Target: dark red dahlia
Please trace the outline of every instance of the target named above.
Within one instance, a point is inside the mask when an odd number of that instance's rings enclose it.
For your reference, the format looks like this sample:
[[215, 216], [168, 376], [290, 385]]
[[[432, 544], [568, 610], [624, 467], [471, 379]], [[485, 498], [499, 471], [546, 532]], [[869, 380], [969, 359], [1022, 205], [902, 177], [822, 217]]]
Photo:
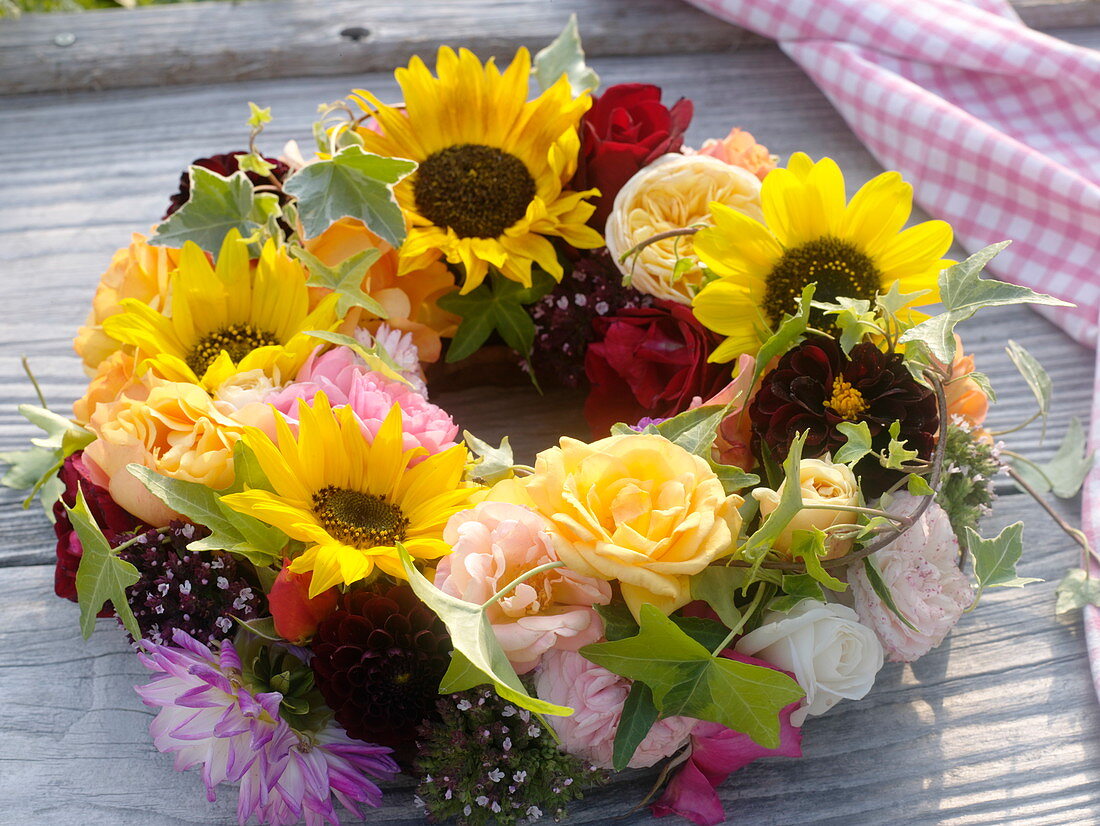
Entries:
[[[834, 451], [847, 441], [837, 428], [842, 421], [866, 422], [871, 434], [874, 451], [885, 451], [890, 441], [889, 427], [897, 420], [900, 424], [899, 438], [922, 459], [929, 459], [934, 449], [939, 419], [934, 391], [913, 379], [898, 352], [883, 352], [871, 341], [856, 345], [847, 357], [833, 338], [812, 337], [786, 353], [766, 376], [749, 409], [752, 426], [754, 451], [759, 455], [763, 443], [778, 462], [785, 458], [792, 440], [801, 432], [809, 432], [803, 455], [811, 459]], [[868, 455], [854, 467], [867, 499], [877, 497], [901, 477], [901, 472], [883, 468], [876, 457]]]
[[[198, 166], [211, 170], [225, 178], [239, 170], [238, 157], [249, 154], [243, 150], [194, 160], [190, 166]], [[190, 179], [188, 169], [181, 174], [178, 193], [171, 196], [169, 206], [164, 217], [167, 218], [186, 203], [190, 196]], [[265, 156], [264, 160], [273, 165], [271, 175], [281, 182], [290, 174], [290, 167], [281, 161]], [[255, 185], [270, 183], [267, 177], [251, 172], [246, 172], [248, 179]]]
[[593, 322], [595, 340], [588, 346], [584, 368], [592, 386], [585, 405], [585, 415], [595, 436], [604, 435], [615, 422], [633, 423], [643, 417], [666, 418], [686, 410], [696, 396], [706, 401], [730, 381], [730, 365], [710, 363], [706, 360], [721, 339], [698, 323], [689, 306], [656, 299], [649, 308], [623, 309], [613, 316], [597, 318]]
[[399, 760], [406, 760], [412, 756], [416, 728], [423, 720], [434, 718], [440, 682], [449, 665], [451, 645], [443, 622], [417, 598], [407, 584], [385, 588], [354, 591], [345, 595], [338, 609], [318, 626], [311, 645], [314, 656], [311, 662], [318, 686], [336, 718], [352, 737], [394, 748]]
[[548, 294], [528, 308], [537, 329], [531, 360], [537, 377], [549, 376], [566, 388], [582, 386], [585, 378], [584, 363], [586, 350], [594, 335], [594, 321], [629, 307], [647, 307], [653, 303], [650, 297], [622, 284], [622, 277], [605, 248], [581, 255], [559, 284]]
[[[107, 490], [91, 482], [80, 451], [68, 456], [59, 472], [59, 479], [65, 487], [60, 500], [53, 505], [54, 528], [57, 539], [56, 551], [55, 592], [58, 596], [76, 602], [77, 598], [75, 580], [83, 549], [64, 506], [75, 507], [78, 486], [82, 490], [90, 513], [112, 547], [146, 528], [139, 520], [116, 504]], [[98, 615], [105, 617], [113, 615], [113, 608], [108, 604]]]
[[693, 103], [683, 97], [670, 107], [661, 104], [661, 89], [656, 85], [632, 83], [611, 86], [595, 99], [580, 125], [582, 145], [578, 160], [578, 169], [569, 187], [576, 191], [598, 188], [602, 194], [594, 201], [597, 207], [588, 224], [602, 233], [617, 193], [634, 174], [663, 154], [681, 151], [683, 136], [692, 119]]

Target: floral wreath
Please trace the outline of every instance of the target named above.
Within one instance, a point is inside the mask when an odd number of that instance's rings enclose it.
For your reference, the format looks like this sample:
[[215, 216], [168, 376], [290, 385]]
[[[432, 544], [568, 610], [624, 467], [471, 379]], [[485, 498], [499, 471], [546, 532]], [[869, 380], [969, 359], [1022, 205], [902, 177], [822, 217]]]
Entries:
[[[4, 482], [40, 499], [57, 532], [56, 594], [78, 602], [85, 638], [99, 617], [116, 616], [153, 679], [136, 691], [156, 712], [150, 734], [179, 770], [199, 767], [210, 800], [222, 784], [238, 785], [240, 823], [339, 822], [338, 807], [379, 806], [382, 782], [405, 770], [419, 780], [416, 802], [431, 820], [513, 823], [563, 815], [566, 805], [619, 769], [665, 764], [651, 807], [709, 825], [725, 818], [715, 789], [731, 772], [765, 755], [799, 756], [804, 721], [869, 692], [884, 661], [913, 661], [935, 647], [989, 587], [1021, 587], [1022, 524], [987, 539], [976, 532], [1001, 472], [1034, 494], [1072, 495], [1089, 466], [1078, 427], [1046, 467], [1010, 453], [983, 424], [993, 392], [953, 330], [982, 307], [1059, 301], [979, 274], [1004, 243], [952, 262], [950, 226], [931, 220], [908, 227], [913, 190], [895, 171], [876, 176], [848, 199], [838, 165], [796, 153], [783, 164], [745, 130], [687, 148], [691, 101], [665, 106], [655, 85], [598, 86], [572, 23], [534, 62], [522, 48], [506, 68], [442, 47], [433, 72], [417, 57], [395, 73], [405, 100], [389, 105], [365, 89], [322, 109], [313, 159], [290, 143], [278, 161], [256, 148], [270, 111], [251, 105], [249, 148], [192, 163], [161, 224], [114, 255], [74, 345], [92, 378], [70, 418], [27, 404], [20, 410], [47, 434], [13, 455]], [[467, 360], [476, 372], [586, 387], [592, 442], [564, 437], [529, 466], [467, 432], [428, 397], [428, 383]], [[1047, 415], [1050, 380], [1024, 348], [1010, 343], [1009, 352]], [[1080, 606], [1088, 592], [1074, 570], [1059, 589], [1059, 609]]]

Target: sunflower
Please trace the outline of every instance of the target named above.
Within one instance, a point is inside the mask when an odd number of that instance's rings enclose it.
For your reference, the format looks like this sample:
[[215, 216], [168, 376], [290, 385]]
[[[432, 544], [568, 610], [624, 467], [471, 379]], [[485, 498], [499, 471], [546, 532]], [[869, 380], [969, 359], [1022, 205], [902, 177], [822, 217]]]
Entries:
[[415, 559], [436, 559], [451, 552], [441, 535], [451, 515], [469, 506], [469, 500], [480, 488], [463, 485], [462, 476], [468, 453], [461, 444], [408, 466], [416, 450], [402, 450], [401, 408], [394, 404], [372, 443], [366, 441], [350, 406], [333, 411], [325, 395], [319, 392], [312, 405], [299, 402], [299, 429], [296, 439], [283, 416], [276, 415], [277, 444], [258, 428], [247, 428], [242, 440], [253, 450], [274, 491], [254, 489], [224, 496], [221, 501], [238, 512], [248, 514], [276, 527], [308, 547], [290, 563], [293, 573], [311, 572], [310, 597], [338, 584], [349, 585], [371, 576], [376, 568], [399, 579], [406, 577], [395, 548], [400, 542]]
[[192, 242], [186, 242], [181, 250], [178, 270], [172, 275], [170, 315], [134, 298], [121, 301], [122, 311], [102, 322], [107, 335], [138, 350], [140, 362], [168, 380], [200, 384], [212, 392], [232, 375], [257, 369], [278, 380], [292, 377], [318, 343], [307, 331], [334, 329], [338, 321], [336, 313], [337, 295], [326, 295], [311, 312], [306, 270], [269, 240], [256, 263], [251, 264], [246, 244], [235, 229], [227, 234], [213, 267], [204, 252]]
[[368, 91], [356, 90], [354, 99], [372, 116], [378, 130], [359, 128], [365, 150], [385, 156], [407, 158], [420, 164], [415, 173], [396, 186], [396, 195], [411, 227], [400, 251], [399, 276], [422, 269], [441, 256], [465, 268], [464, 294], [481, 284], [491, 266], [508, 278], [530, 286], [532, 262], [560, 281], [564, 271], [547, 236], [558, 236], [579, 250], [603, 246], [600, 234], [585, 225], [595, 208], [585, 200], [597, 191], [562, 191], [575, 172], [579, 150], [578, 123], [591, 102], [587, 93], [574, 99], [565, 76], [532, 101], [526, 101], [530, 72], [530, 55], [523, 48], [502, 74], [491, 58], [484, 66], [470, 51], [439, 48], [436, 78], [418, 56], [394, 73], [405, 98], [404, 110], [384, 104]]
[[[815, 163], [803, 153], [793, 154], [786, 169], [777, 169], [765, 176], [760, 193], [764, 224], [720, 204], [711, 204], [713, 226], [699, 231], [693, 240], [696, 255], [717, 277], [693, 298], [694, 314], [705, 326], [728, 338], [711, 354], [710, 361], [728, 361], [744, 353], [753, 353], [785, 314], [796, 311], [796, 299], [808, 283], [816, 283], [815, 301], [835, 302], [837, 298], [871, 299], [897, 285], [902, 294], [923, 293], [912, 298], [926, 304], [939, 301], [938, 273], [953, 262], [942, 258], [953, 242], [950, 225], [935, 219], [903, 229], [912, 211], [912, 187], [896, 172], [885, 172], [868, 181], [846, 204], [844, 178], [837, 164], [827, 157]], [[820, 310], [810, 317], [821, 324]]]

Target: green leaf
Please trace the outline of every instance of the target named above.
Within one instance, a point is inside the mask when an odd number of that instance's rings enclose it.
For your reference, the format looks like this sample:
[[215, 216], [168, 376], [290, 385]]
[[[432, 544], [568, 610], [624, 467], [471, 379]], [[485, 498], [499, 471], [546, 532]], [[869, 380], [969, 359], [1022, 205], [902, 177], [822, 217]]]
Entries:
[[545, 91], [560, 79], [563, 74], [567, 77], [573, 94], [576, 97], [587, 91], [595, 91], [599, 85], [599, 75], [585, 64], [585, 56], [580, 39], [576, 13], [570, 15], [570, 17], [564, 29], [554, 41], [535, 55], [532, 71], [541, 90]]
[[811, 283], [804, 287], [798, 303], [799, 309], [795, 315], [785, 314], [774, 333], [763, 343], [757, 354], [753, 378], [750, 387], [755, 387], [766, 366], [777, 356], [787, 352], [804, 334], [809, 325], [810, 312], [812, 308], [813, 296], [816, 289], [816, 283]]
[[78, 488], [76, 501], [73, 508], [65, 507], [82, 547], [82, 553], [75, 581], [80, 609], [80, 627], [84, 639], [88, 639], [94, 631], [96, 615], [109, 600], [112, 604], [116, 613], [134, 640], [140, 640], [143, 636], [127, 600], [126, 589], [138, 582], [140, 575], [136, 567], [118, 557], [109, 544], [88, 508], [82, 489]]
[[284, 190], [297, 198], [300, 218], [307, 238], [316, 237], [340, 218], [348, 217], [360, 220], [372, 231], [396, 248], [400, 247], [405, 237], [405, 219], [393, 193], [393, 186], [414, 171], [417, 163], [405, 159], [387, 158], [364, 152], [360, 146], [353, 145], [344, 148], [328, 160], [319, 160], [304, 167], [285, 181]]
[[483, 484], [490, 485], [507, 478], [511, 477], [515, 463], [508, 436], [503, 437], [499, 447], [495, 447], [473, 435], [468, 431], [463, 431], [463, 438], [471, 454], [475, 459], [467, 464], [466, 473], [469, 478]]
[[714, 461], [709, 457], [705, 457], [721, 483], [726, 494], [729, 495], [759, 484], [761, 480], [757, 474], [748, 473], [735, 466], [722, 464]]
[[825, 314], [834, 316], [834, 323], [841, 332], [840, 343], [842, 350], [846, 354], [868, 334], [883, 332], [877, 321], [877, 313], [871, 309], [871, 302], [867, 300], [838, 297], [836, 303], [813, 302], [814, 307], [824, 310]]
[[276, 642], [285, 642], [284, 638], [276, 631], [273, 617], [267, 617], [249, 620], [244, 620], [237, 617], [232, 617], [236, 622], [256, 636], [269, 641]]
[[934, 496], [935, 492], [924, 477], [915, 473], [911, 473], [906, 478], [906, 485], [908, 493], [915, 496]]
[[648, 734], [660, 715], [654, 703], [651, 689], [644, 682], [636, 681], [632, 685], [623, 707], [618, 728], [614, 739], [612, 763], [614, 770], [619, 771], [625, 769], [634, 755], [638, 747]]
[[894, 421], [889, 428], [890, 440], [888, 444], [886, 456], [880, 462], [885, 468], [900, 470], [906, 469], [906, 463], [911, 462], [919, 457], [919, 451], [904, 448], [908, 440], [899, 440], [900, 430], [900, 422]]
[[32, 447], [25, 450], [0, 453], [0, 463], [10, 465], [7, 471], [0, 479], [0, 485], [19, 490], [27, 490], [28, 494], [21, 504], [27, 509], [37, 495], [48, 518], [53, 522], [52, 507], [59, 499], [63, 488], [55, 478], [66, 458], [94, 441], [94, 434], [65, 417], [46, 408], [22, 403], [17, 407], [20, 414], [44, 431], [46, 435], [30, 439]]
[[971, 371], [968, 376], [979, 388], [990, 401], [995, 402], [998, 400], [989, 378], [986, 374], [978, 371]]
[[253, 489], [259, 489], [274, 492], [274, 488], [264, 473], [254, 452], [247, 446], [243, 440], [238, 440], [234, 446], [233, 454], [234, 482], [234, 490]]
[[1006, 348], [1007, 354], [1028, 385], [1036, 400], [1043, 423], [1045, 433], [1046, 420], [1049, 413], [1053, 386], [1052, 381], [1044, 368], [1027, 350], [1016, 342], [1010, 339]]
[[494, 271], [481, 285], [465, 295], [456, 291], [441, 297], [437, 302], [439, 307], [461, 317], [462, 321], [448, 349], [446, 361], [452, 363], [462, 360], [480, 348], [495, 330], [510, 347], [525, 358], [530, 355], [536, 331], [533, 320], [522, 306], [537, 300], [550, 291], [555, 283], [552, 277], [540, 271], [532, 270], [532, 287], [526, 287], [505, 277]]
[[641, 623], [638, 635], [627, 639], [586, 646], [581, 652], [587, 659], [617, 674], [647, 684], [652, 691], [654, 703], [662, 717], [681, 715], [718, 723], [743, 733], [765, 748], [778, 748], [780, 731], [779, 712], [805, 695], [795, 681], [782, 672], [714, 656], [704, 647], [693, 640], [651, 604], [643, 604], [640, 611]]
[[238, 169], [247, 173], [252, 173], [263, 176], [267, 175], [274, 169], [274, 165], [266, 160], [261, 156], [255, 153], [251, 153], [238, 156], [237, 161], [238, 165]]
[[690, 591], [692, 599], [705, 601], [728, 628], [733, 628], [741, 621], [741, 612], [736, 603], [736, 592], [748, 583], [748, 570], [740, 567], [730, 567], [719, 565], [711, 565], [690, 578]]
[[[419, 598], [443, 621], [450, 635], [455, 652], [462, 655], [467, 662], [453, 661], [444, 681], [448, 691], [456, 690], [455, 685], [473, 686], [486, 682], [491, 683], [501, 697], [533, 712], [561, 716], [571, 716], [573, 709], [556, 705], [530, 696], [519, 679], [496, 638], [485, 611], [481, 606], [458, 599], [439, 590], [418, 571], [412, 558], [402, 544], [397, 544], [397, 550], [410, 586]], [[469, 683], [475, 678], [475, 672], [480, 672], [481, 682]]]
[[968, 258], [942, 271], [939, 278], [941, 298], [945, 311], [912, 327], [900, 336], [899, 342], [923, 341], [938, 360], [944, 364], [949, 364], [954, 360], [955, 350], [954, 328], [959, 323], [968, 319], [981, 308], [1027, 303], [1051, 306], [1073, 306], [1069, 303], [1045, 294], [1037, 293], [1025, 287], [994, 280], [981, 278], [979, 274], [994, 256], [1004, 249], [1009, 242], [1005, 241], [984, 248]]
[[1086, 605], [1100, 605], [1100, 580], [1089, 576], [1085, 569], [1075, 568], [1067, 572], [1056, 589], [1056, 599], [1055, 613], [1060, 614], [1081, 608]]
[[334, 267], [330, 267], [309, 252], [299, 247], [291, 247], [294, 256], [305, 264], [310, 274], [307, 285], [330, 290], [338, 295], [337, 314], [342, 319], [353, 306], [361, 307], [377, 318], [386, 319], [388, 314], [383, 306], [375, 299], [362, 290], [362, 282], [365, 274], [381, 255], [380, 249], [370, 249], [361, 251], [345, 259]]
[[149, 244], [178, 248], [191, 241], [207, 252], [217, 255], [227, 234], [235, 228], [244, 239], [250, 237], [260, 228], [262, 221], [257, 221], [254, 212], [254, 187], [242, 170], [225, 177], [199, 166], [191, 166], [189, 170], [190, 180], [190, 194], [187, 202], [157, 227]]
[[821, 558], [827, 553], [826, 546], [827, 533], [815, 527], [810, 530], [795, 530], [792, 535], [791, 555], [792, 559], [802, 559], [805, 565], [807, 575], [831, 590], [838, 592], [844, 592], [847, 588], [847, 584], [829, 574], [821, 565]]
[[727, 413], [727, 405], [708, 405], [688, 410], [655, 425], [656, 431], [670, 441], [682, 447], [689, 452], [709, 460], [718, 427]]
[[763, 553], [771, 549], [774, 543], [793, 518], [801, 511], [803, 504], [801, 495], [800, 476], [801, 453], [807, 437], [807, 433], [800, 433], [792, 442], [787, 457], [783, 464], [786, 484], [782, 485], [783, 491], [776, 509], [766, 517], [758, 528], [747, 540], [741, 551], [748, 559], [762, 559]]
[[887, 608], [905, 625], [912, 630], [919, 633], [919, 630], [898, 608], [891, 592], [871, 558], [869, 555], [863, 559], [863, 568], [873, 590]]
[[836, 452], [833, 457], [833, 461], [839, 464], [853, 465], [859, 461], [872, 450], [872, 437], [867, 422], [863, 421], [857, 422], [843, 421], [837, 424], [837, 431], [848, 439]]
[[880, 293], [876, 295], [875, 304], [884, 314], [894, 317], [904, 308], [910, 305], [918, 298], [929, 293], [931, 290], [920, 290], [909, 293], [902, 293], [900, 289], [901, 279], [893, 281], [887, 293]]
[[600, 616], [604, 624], [604, 635], [609, 642], [634, 636], [638, 633], [639, 626], [626, 604], [621, 602], [614, 602], [608, 605], [594, 605], [593, 607]]
[[969, 527], [965, 528], [967, 540], [966, 545], [974, 560], [974, 571], [978, 584], [978, 593], [975, 599], [975, 604], [987, 587], [1021, 587], [1029, 583], [1042, 580], [1034, 578], [1021, 578], [1017, 576], [1016, 565], [1021, 557], [1023, 548], [1022, 540], [1023, 522], [1017, 522], [1006, 527], [993, 539], [984, 539]]
[[1079, 491], [1094, 463], [1095, 457], [1094, 452], [1087, 452], [1087, 441], [1080, 421], [1076, 417], [1071, 420], [1065, 436], [1051, 460], [1041, 465], [1026, 461], [1013, 463], [1014, 468], [1025, 480], [1040, 492], [1052, 491], [1059, 498], [1072, 498]]
[[681, 630], [693, 640], [701, 645], [709, 651], [713, 650], [723, 643], [727, 638], [729, 629], [722, 624], [711, 619], [698, 617], [687, 617], [673, 616], [668, 618]]
[[305, 332], [310, 336], [340, 346], [346, 347], [354, 351], [365, 363], [370, 370], [379, 373], [392, 380], [408, 384], [410, 383], [400, 372], [401, 368], [384, 347], [376, 343], [369, 347], [365, 346], [357, 339], [351, 336], [330, 331], [316, 330]]
[[264, 108], [259, 107], [253, 102], [249, 101], [248, 103], [250, 114], [246, 124], [253, 129], [258, 129], [272, 120], [271, 111], [270, 107]]
[[770, 602], [767, 609], [787, 613], [805, 599], [811, 599], [819, 601], [825, 601], [825, 596], [821, 585], [811, 574], [783, 574], [781, 587], [784, 593]]

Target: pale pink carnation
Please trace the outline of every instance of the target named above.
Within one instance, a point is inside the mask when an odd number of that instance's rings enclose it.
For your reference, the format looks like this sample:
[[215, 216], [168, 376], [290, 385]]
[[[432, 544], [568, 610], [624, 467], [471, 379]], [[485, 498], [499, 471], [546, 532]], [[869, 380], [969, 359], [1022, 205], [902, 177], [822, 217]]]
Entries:
[[[536, 680], [536, 693], [542, 700], [574, 708], [574, 715], [553, 719], [553, 726], [565, 751], [582, 758], [601, 768], [612, 768], [613, 745], [625, 701], [630, 691], [631, 682], [589, 661], [578, 653], [556, 649], [544, 655]], [[629, 764], [631, 768], [648, 767], [673, 754], [685, 744], [698, 721], [690, 718], [677, 716], [658, 720], [639, 746]]]
[[[454, 551], [439, 562], [434, 584], [448, 594], [471, 603], [482, 604], [510, 582], [538, 566], [558, 560], [545, 518], [523, 506], [498, 502], [484, 502], [451, 517], [444, 531], [444, 539]], [[557, 648], [574, 651], [603, 637], [603, 622], [592, 606], [611, 602], [611, 589], [609, 583], [580, 575], [566, 568], [556, 568], [527, 580], [489, 609], [488, 616], [501, 646], [518, 673], [526, 673], [536, 666], [544, 652]]]
[[300, 398], [311, 404], [319, 392], [324, 392], [333, 408], [350, 406], [358, 418], [365, 437], [371, 440], [376, 436], [386, 416], [395, 404], [401, 407], [405, 450], [423, 448], [427, 453], [418, 453], [409, 464], [415, 465], [428, 456], [441, 452], [455, 445], [458, 427], [449, 414], [404, 383], [389, 379], [368, 369], [360, 358], [349, 348], [337, 347], [323, 354], [313, 353], [300, 370], [294, 382], [269, 396], [267, 400], [292, 423], [296, 422], [297, 403]]
[[[918, 630], [907, 627], [882, 601], [874, 591], [862, 566], [855, 566], [850, 581], [859, 619], [875, 631], [891, 661], [912, 662], [940, 644], [973, 600], [969, 579], [958, 567], [959, 546], [945, 511], [933, 502], [913, 526], [887, 547], [873, 554], [871, 558], [889, 590], [898, 609]], [[921, 499], [901, 492], [894, 499], [889, 511], [902, 514], [914, 512]]]

